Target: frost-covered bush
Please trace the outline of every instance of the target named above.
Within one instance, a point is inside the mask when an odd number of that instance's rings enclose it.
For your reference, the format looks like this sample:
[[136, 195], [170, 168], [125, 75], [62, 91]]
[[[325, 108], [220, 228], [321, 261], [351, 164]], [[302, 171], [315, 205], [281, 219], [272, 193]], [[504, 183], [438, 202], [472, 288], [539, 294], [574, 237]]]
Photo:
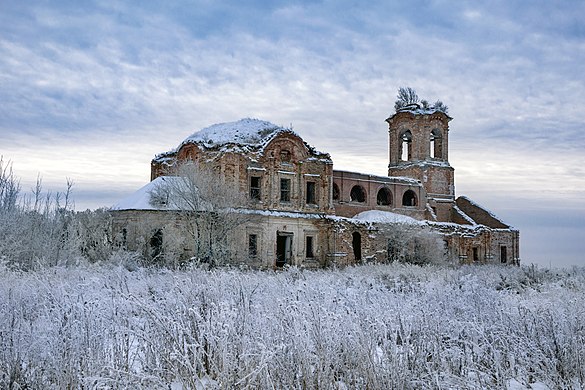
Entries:
[[6, 266], [27, 270], [56, 265], [75, 265], [85, 262], [102, 262], [109, 258], [115, 248], [111, 235], [111, 216], [107, 210], [101, 209], [93, 211], [75, 212], [71, 198], [73, 183], [68, 181], [64, 192], [43, 191], [42, 180], [38, 179], [31, 193], [21, 194], [19, 180], [13, 175], [10, 163], [5, 164], [0, 156], [0, 238], [0, 259]]
[[55, 267], [43, 272], [22, 272], [0, 269], [0, 388], [222, 388], [321, 388], [464, 388], [469, 389], [504, 388], [510, 383], [521, 389], [538, 382], [542, 388], [583, 388], [585, 382], [585, 308], [582, 304], [585, 293], [585, 269], [554, 271], [515, 267], [464, 267], [455, 269], [394, 264], [321, 271], [245, 272], [223, 269], [179, 271], [137, 268], [130, 273], [124, 266], [89, 266], [85, 269]]

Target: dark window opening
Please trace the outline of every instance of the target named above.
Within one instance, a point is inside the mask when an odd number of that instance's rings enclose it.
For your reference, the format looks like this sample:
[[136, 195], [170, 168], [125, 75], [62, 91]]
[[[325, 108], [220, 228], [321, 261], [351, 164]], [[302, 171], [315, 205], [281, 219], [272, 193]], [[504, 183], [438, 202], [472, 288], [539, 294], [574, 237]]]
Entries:
[[377, 196], [377, 204], [380, 205], [391, 205], [392, 202], [392, 198], [391, 193], [389, 189], [384, 187], [379, 190]]
[[277, 237], [276, 264], [277, 267], [282, 267], [286, 264], [290, 264], [292, 257], [292, 239], [293, 235], [284, 233], [278, 233]]
[[306, 203], [309, 204], [315, 204], [316, 202], [316, 187], [315, 182], [307, 182], [306, 185]]
[[410, 131], [406, 131], [401, 135], [400, 144], [400, 152], [401, 160], [406, 161], [410, 161], [412, 157], [412, 135]]
[[352, 245], [353, 249], [354, 257], [356, 261], [357, 262], [361, 261], [362, 256], [361, 249], [361, 237], [360, 233], [356, 232], [355, 231], [352, 235]]
[[350, 200], [353, 202], [358, 202], [362, 203], [365, 202], [366, 198], [365, 190], [361, 186], [357, 185], [351, 189], [350, 196]]
[[306, 236], [306, 242], [305, 249], [306, 255], [305, 253], [306, 258], [314, 258], [314, 241], [312, 236]]
[[501, 263], [507, 263], [507, 247], [505, 246], [501, 246], [500, 249], [500, 257]]
[[256, 257], [258, 253], [258, 246], [257, 235], [255, 234], [249, 234], [248, 239], [248, 253], [249, 257]]
[[403, 196], [402, 203], [403, 206], [415, 206], [417, 205], [416, 200], [416, 194], [411, 190], [407, 190], [404, 194]]
[[335, 183], [333, 183], [333, 188], [332, 192], [333, 200], [339, 200], [340, 198], [340, 191], [338, 185]]
[[260, 200], [261, 198], [261, 178], [259, 177], [255, 177], [255, 176], [250, 178], [250, 199], [255, 200]]
[[122, 247], [124, 247], [125, 248], [127, 244], [127, 230], [128, 229], [124, 228], [122, 230]]
[[152, 259], [156, 259], [161, 256], [163, 247], [163, 234], [162, 229], [158, 229], [153, 235], [150, 240], [151, 254]]
[[290, 179], [281, 179], [280, 182], [280, 201], [285, 202], [290, 202], [291, 181]]
[[291, 154], [290, 151], [286, 150], [281, 150], [280, 153], [280, 158], [282, 162], [290, 162], [291, 158]]
[[473, 257], [473, 261], [477, 262], [478, 260], [479, 262], [479, 248], [477, 247], [473, 247], [472, 249]]

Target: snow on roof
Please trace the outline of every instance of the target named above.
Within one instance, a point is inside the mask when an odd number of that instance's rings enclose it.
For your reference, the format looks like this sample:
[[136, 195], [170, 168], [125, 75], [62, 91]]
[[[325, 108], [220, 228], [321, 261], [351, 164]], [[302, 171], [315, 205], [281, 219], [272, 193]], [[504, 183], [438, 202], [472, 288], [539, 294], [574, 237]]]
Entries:
[[352, 218], [365, 222], [376, 223], [393, 223], [416, 224], [420, 224], [421, 222], [411, 217], [395, 213], [385, 211], [375, 210], [370, 210], [359, 213]]
[[424, 107], [417, 103], [413, 103], [400, 108], [394, 111], [396, 112], [390, 115], [390, 119], [391, 118], [400, 113], [404, 112], [408, 112], [417, 115], [428, 115], [433, 114], [438, 112], [443, 114], [447, 116], [450, 120], [452, 119], [447, 113], [445, 108], [438, 107], [432, 106], [428, 107]]
[[123, 199], [112, 207], [111, 210], [119, 211], [122, 210], [175, 210], [167, 205], [166, 207], [154, 206], [151, 203], [151, 192], [160, 186], [170, 181], [178, 179], [175, 177], [165, 176], [158, 177], [127, 197]]
[[183, 141], [179, 147], [185, 144], [192, 143], [202, 144], [206, 149], [231, 143], [242, 145], [264, 145], [277, 134], [281, 132], [292, 132], [292, 130], [270, 123], [270, 122], [257, 119], [246, 118], [234, 122], [222, 123], [212, 125], [192, 134]]

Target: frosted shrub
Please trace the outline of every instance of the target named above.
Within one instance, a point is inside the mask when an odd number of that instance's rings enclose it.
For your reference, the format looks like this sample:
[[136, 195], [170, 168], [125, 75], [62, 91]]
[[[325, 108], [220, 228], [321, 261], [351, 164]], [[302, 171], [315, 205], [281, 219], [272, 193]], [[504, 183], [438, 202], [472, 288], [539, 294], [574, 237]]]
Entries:
[[[505, 388], [510, 382], [525, 388], [537, 382], [550, 388], [577, 388], [585, 386], [585, 309], [582, 304], [585, 293], [585, 269], [549, 271], [529, 268], [467, 267], [452, 269], [430, 266], [420, 267], [404, 264], [350, 267], [343, 270], [303, 271], [293, 268], [279, 273], [220, 269], [179, 271], [137, 268], [130, 272], [124, 267], [51, 268], [43, 272], [20, 273], [0, 268], [0, 388], [169, 388], [321, 388]], [[121, 252], [111, 257], [124, 263], [125, 254]], [[539, 282], [526, 283], [527, 273]], [[503, 277], [509, 287], [502, 287]]]

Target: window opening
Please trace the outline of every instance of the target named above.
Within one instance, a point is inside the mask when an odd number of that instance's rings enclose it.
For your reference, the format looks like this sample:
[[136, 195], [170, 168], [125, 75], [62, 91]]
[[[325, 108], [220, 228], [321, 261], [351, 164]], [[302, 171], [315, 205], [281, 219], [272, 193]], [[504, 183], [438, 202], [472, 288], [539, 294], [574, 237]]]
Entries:
[[400, 147], [401, 151], [400, 149], [401, 160], [403, 161], [407, 161], [411, 160], [412, 156], [412, 136], [411, 132], [407, 130], [407, 131], [402, 134], [401, 138]]
[[306, 236], [306, 241], [305, 250], [306, 252], [305, 257], [309, 259], [312, 258], [314, 258], [314, 237], [310, 236]]
[[316, 202], [316, 189], [315, 182], [308, 181], [306, 184], [306, 203], [309, 204], [315, 204]]
[[362, 203], [365, 202], [366, 198], [365, 190], [361, 186], [357, 185], [351, 189], [350, 196], [350, 200], [353, 202], [358, 202]]
[[290, 202], [290, 194], [291, 180], [289, 179], [281, 179], [280, 182], [280, 201], [285, 202]]
[[500, 257], [501, 263], [507, 263], [507, 247], [505, 246], [501, 246], [500, 249]]
[[260, 177], [258, 177], [254, 176], [250, 178], [250, 199], [255, 200], [260, 200], [261, 198], [261, 188], [260, 184], [261, 182]]
[[403, 196], [402, 205], [405, 206], [416, 206], [416, 194], [411, 190], [407, 190], [404, 194]]
[[352, 245], [353, 249], [354, 257], [356, 261], [357, 262], [361, 261], [362, 256], [361, 247], [361, 237], [360, 233], [356, 232], [355, 231], [352, 235]]
[[163, 234], [162, 229], [157, 229], [153, 235], [150, 240], [151, 254], [152, 259], [157, 259], [162, 254], [163, 242]]
[[286, 264], [290, 264], [292, 257], [292, 241], [293, 235], [289, 233], [278, 233], [277, 237], [276, 264], [277, 267], [282, 267]]
[[258, 253], [258, 247], [257, 234], [249, 234], [248, 239], [248, 253], [249, 257], [256, 257]]
[[291, 154], [290, 151], [286, 150], [281, 150], [280, 153], [280, 158], [282, 162], [290, 162], [291, 158]]
[[384, 187], [378, 191], [377, 198], [377, 204], [380, 205], [391, 205], [391, 199], [392, 199], [390, 190], [388, 188]]
[[340, 198], [340, 191], [338, 185], [335, 183], [333, 183], [333, 188], [332, 192], [333, 200], [339, 200]]
[[431, 132], [430, 139], [430, 157], [433, 158], [441, 159], [442, 157], [442, 137], [441, 132], [439, 129], [435, 129]]
[[124, 228], [122, 230], [122, 247], [124, 247], [125, 248], [127, 244], [127, 230], [128, 229]]

